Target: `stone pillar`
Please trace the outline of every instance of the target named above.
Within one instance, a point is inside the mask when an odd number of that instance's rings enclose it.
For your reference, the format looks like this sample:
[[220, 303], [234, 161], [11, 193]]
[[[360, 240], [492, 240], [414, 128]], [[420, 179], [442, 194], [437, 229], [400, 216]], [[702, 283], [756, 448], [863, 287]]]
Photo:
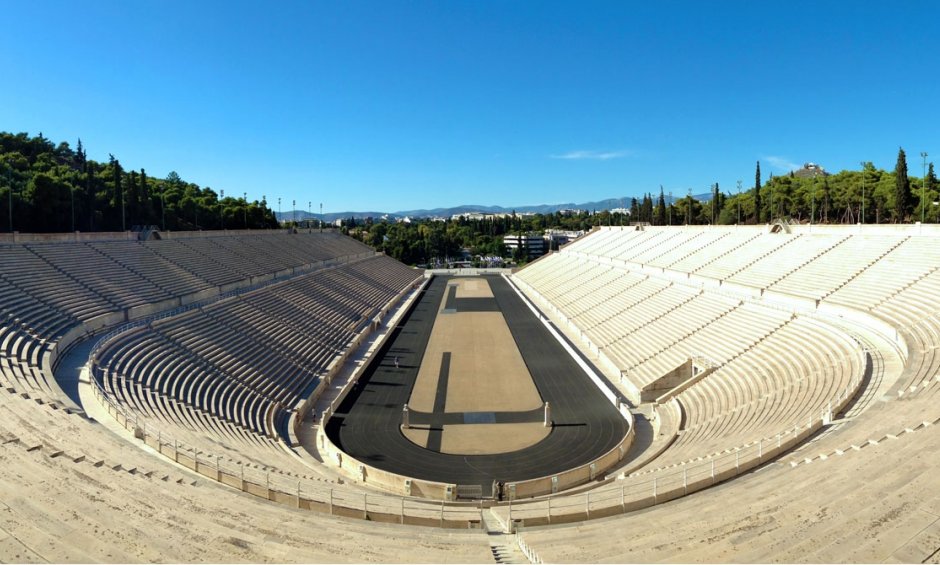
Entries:
[[402, 429], [410, 429], [409, 416], [409, 408], [406, 402], [403, 408], [402, 425], [401, 423]]
[[553, 424], [551, 418], [551, 414], [550, 403], [546, 401], [544, 404], [544, 427], [552, 427]]

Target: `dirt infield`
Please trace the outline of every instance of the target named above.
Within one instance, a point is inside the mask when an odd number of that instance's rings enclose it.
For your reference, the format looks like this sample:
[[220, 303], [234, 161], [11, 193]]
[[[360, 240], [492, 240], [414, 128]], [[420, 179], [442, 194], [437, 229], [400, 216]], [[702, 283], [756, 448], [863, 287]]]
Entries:
[[[409, 408], [423, 412], [461, 413], [522, 412], [539, 408], [543, 402], [503, 316], [500, 311], [462, 311], [458, 308], [446, 308], [448, 300], [461, 299], [494, 298], [488, 280], [481, 278], [461, 278], [452, 280], [443, 296], [409, 402]], [[552, 431], [539, 424], [535, 427], [529, 423], [480, 423], [476, 424], [447, 424], [442, 427], [439, 450], [444, 453], [467, 454], [488, 454], [514, 451], [541, 441]], [[404, 432], [407, 438], [423, 447], [429, 447], [429, 434], [426, 426]]]

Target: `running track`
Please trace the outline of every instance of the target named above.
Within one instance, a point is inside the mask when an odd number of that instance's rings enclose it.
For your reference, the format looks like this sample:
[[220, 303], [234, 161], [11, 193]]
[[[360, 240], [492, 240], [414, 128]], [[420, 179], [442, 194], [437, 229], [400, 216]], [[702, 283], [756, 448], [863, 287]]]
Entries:
[[491, 493], [492, 481], [512, 482], [547, 476], [588, 463], [616, 446], [627, 431], [626, 422], [502, 277], [488, 276], [496, 304], [503, 313], [515, 341], [543, 400], [550, 402], [555, 426], [549, 435], [541, 442], [515, 452], [491, 455], [463, 455], [443, 454], [417, 446], [402, 435], [400, 427], [403, 406], [410, 396], [449, 277], [435, 277], [372, 361], [356, 385], [328, 422], [326, 432], [334, 443], [351, 456], [368, 465], [414, 478], [464, 485], [481, 485], [485, 496]]

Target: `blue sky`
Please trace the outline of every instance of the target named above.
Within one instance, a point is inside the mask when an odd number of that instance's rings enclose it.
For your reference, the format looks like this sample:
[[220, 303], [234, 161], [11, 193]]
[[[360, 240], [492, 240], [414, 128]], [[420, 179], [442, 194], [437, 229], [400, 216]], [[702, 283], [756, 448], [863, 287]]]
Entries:
[[765, 177], [811, 160], [834, 172], [868, 161], [892, 169], [900, 145], [908, 152], [911, 176], [920, 176], [920, 151], [940, 156], [937, 65], [940, 37], [930, 26], [940, 20], [940, 2], [624, 2], [425, 1], [328, 2], [23, 2], [0, 0], [4, 22], [0, 40], [0, 130], [43, 134], [54, 141], [82, 139], [91, 157], [103, 161], [113, 152], [127, 168], [145, 167], [152, 177], [175, 170], [186, 180], [253, 199], [266, 195], [269, 203], [324, 203], [324, 211], [391, 211], [465, 204], [514, 205], [573, 202], [637, 195], [663, 187], [677, 194], [706, 192], [711, 182], [732, 193], [738, 179], [753, 187], [755, 161], [760, 160]]

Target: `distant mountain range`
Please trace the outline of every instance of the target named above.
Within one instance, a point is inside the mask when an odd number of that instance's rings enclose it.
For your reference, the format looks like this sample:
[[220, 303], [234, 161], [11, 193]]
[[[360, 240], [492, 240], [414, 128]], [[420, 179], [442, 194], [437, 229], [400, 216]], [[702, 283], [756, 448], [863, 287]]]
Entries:
[[[480, 213], [539, 213], [546, 214], [568, 209], [574, 209], [592, 211], [603, 211], [622, 207], [629, 208], [633, 197], [622, 197], [582, 203], [568, 203], [535, 205], [511, 207], [476, 205], [463, 205], [446, 208], [408, 210], [392, 212], [364, 211], [364, 212], [351, 211], [323, 213], [322, 220], [328, 222], [352, 217], [357, 219], [372, 218], [380, 218], [397, 219], [406, 217], [415, 218], [440, 217], [447, 218], [457, 214]], [[299, 221], [320, 219], [320, 214], [312, 213], [302, 210], [291, 210], [276, 215], [280, 221]], [[692, 195], [696, 200], [708, 202], [712, 198], [710, 193]], [[654, 195], [654, 206], [659, 196]], [[678, 200], [675, 195], [672, 200]], [[665, 196], [668, 204], [669, 197]]]

